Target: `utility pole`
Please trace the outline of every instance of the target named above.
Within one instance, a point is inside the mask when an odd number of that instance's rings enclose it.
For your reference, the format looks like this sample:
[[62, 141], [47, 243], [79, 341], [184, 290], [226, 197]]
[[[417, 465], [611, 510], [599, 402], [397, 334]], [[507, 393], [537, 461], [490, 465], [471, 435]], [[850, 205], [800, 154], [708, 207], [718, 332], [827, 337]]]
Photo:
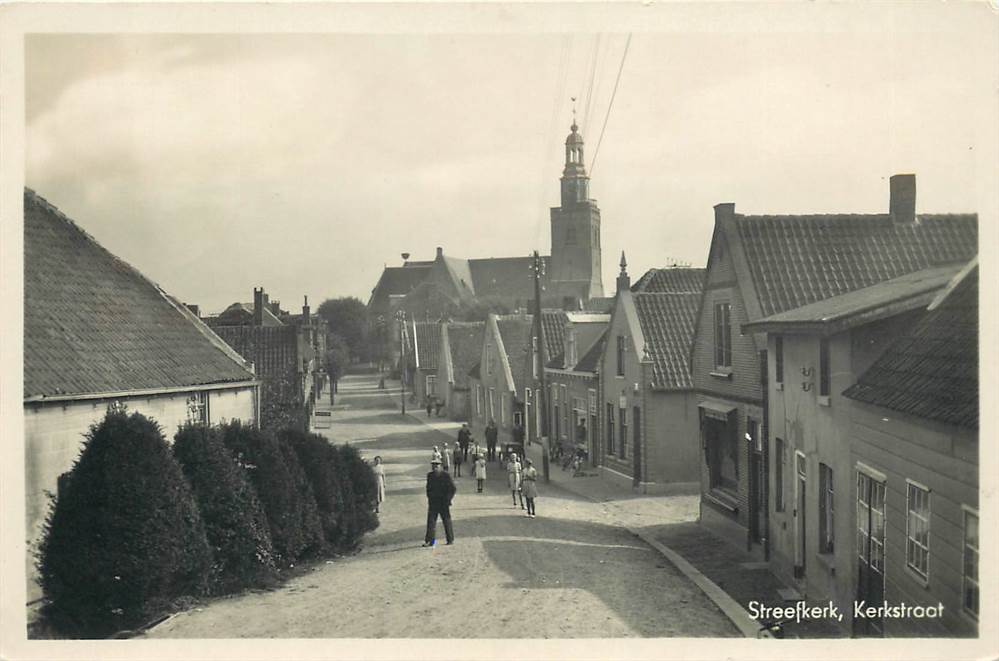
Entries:
[[400, 345], [401, 349], [400, 366], [401, 398], [401, 411], [404, 416], [406, 412], [406, 379], [407, 365], [406, 360], [405, 315], [405, 311], [400, 309], [396, 312], [396, 317], [399, 327]]
[[545, 368], [546, 363], [544, 333], [542, 320], [541, 289], [540, 279], [544, 269], [543, 263], [538, 252], [534, 250], [532, 266], [535, 298], [534, 305], [534, 319], [536, 332], [539, 388], [537, 389], [536, 404], [540, 412], [541, 426], [540, 431], [543, 456], [543, 476], [546, 483], [550, 482], [550, 461], [549, 428]]

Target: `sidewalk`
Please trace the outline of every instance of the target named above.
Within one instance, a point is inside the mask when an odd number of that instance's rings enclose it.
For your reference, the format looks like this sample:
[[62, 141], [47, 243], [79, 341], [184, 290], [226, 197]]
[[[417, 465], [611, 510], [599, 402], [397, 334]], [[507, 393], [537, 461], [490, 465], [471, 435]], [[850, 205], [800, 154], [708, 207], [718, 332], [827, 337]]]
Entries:
[[[747, 609], [749, 602], [754, 600], [769, 606], [794, 606], [794, 601], [785, 601], [778, 591], [787, 587], [770, 572], [764, 563], [758, 562], [746, 552], [719, 538], [698, 523], [699, 495], [652, 496], [634, 493], [597, 475], [572, 477], [572, 470], [562, 471], [560, 464], [552, 463], [550, 473], [551, 484], [601, 504], [613, 520], [657, 549], [698, 585], [748, 637], [754, 637], [760, 626], [750, 615]], [[784, 626], [787, 638], [831, 638], [846, 637], [846, 633], [829, 620], [805, 620]], [[538, 444], [528, 447], [528, 454], [541, 468], [541, 449]]]

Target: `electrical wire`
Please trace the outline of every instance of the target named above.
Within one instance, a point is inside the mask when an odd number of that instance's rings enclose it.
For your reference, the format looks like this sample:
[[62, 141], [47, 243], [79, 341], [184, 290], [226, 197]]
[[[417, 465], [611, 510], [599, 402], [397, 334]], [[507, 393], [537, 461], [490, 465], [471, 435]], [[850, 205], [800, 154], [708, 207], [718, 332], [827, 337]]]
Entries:
[[591, 56], [590, 69], [590, 78], [586, 93], [582, 126], [583, 135], [585, 136], [588, 126], [594, 95], [593, 95], [595, 75], [597, 68], [600, 50], [601, 36], [599, 32], [595, 38]]
[[551, 176], [550, 167], [558, 142], [558, 121], [564, 102], [564, 96], [568, 83], [568, 75], [573, 43], [573, 37], [570, 33], [563, 38], [560, 60], [556, 76], [556, 86], [549, 123], [548, 129], [544, 137], [545, 150], [542, 162], [540, 197], [538, 206], [539, 214], [536, 226], [535, 245], [541, 246], [543, 237], [546, 215], [542, 212], [548, 207], [545, 203], [548, 182]]
[[604, 135], [619, 84], [630, 45], [632, 33], [629, 33], [627, 39], [622, 56], [619, 68], [608, 106], [603, 124], [589, 169], [591, 178], [592, 177], [597, 157]]

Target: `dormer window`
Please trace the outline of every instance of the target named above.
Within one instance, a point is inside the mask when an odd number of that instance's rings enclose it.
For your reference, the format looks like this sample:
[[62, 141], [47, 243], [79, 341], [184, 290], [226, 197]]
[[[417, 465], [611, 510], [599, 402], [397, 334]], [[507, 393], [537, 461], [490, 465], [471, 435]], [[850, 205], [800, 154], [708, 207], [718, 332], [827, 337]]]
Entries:
[[577, 361], [577, 344], [575, 331], [569, 330], [566, 334], [566, 358], [565, 356], [566, 367], [574, 367]]

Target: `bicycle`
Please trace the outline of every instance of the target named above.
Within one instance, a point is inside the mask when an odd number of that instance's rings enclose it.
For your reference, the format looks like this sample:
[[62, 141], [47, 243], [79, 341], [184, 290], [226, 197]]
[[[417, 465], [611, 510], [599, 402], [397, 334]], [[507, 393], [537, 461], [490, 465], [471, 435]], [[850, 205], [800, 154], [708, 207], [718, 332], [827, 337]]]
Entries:
[[785, 620], [770, 621], [760, 620], [762, 625], [757, 632], [757, 638], [772, 638], [781, 639], [785, 638], [784, 626], [789, 621]]

